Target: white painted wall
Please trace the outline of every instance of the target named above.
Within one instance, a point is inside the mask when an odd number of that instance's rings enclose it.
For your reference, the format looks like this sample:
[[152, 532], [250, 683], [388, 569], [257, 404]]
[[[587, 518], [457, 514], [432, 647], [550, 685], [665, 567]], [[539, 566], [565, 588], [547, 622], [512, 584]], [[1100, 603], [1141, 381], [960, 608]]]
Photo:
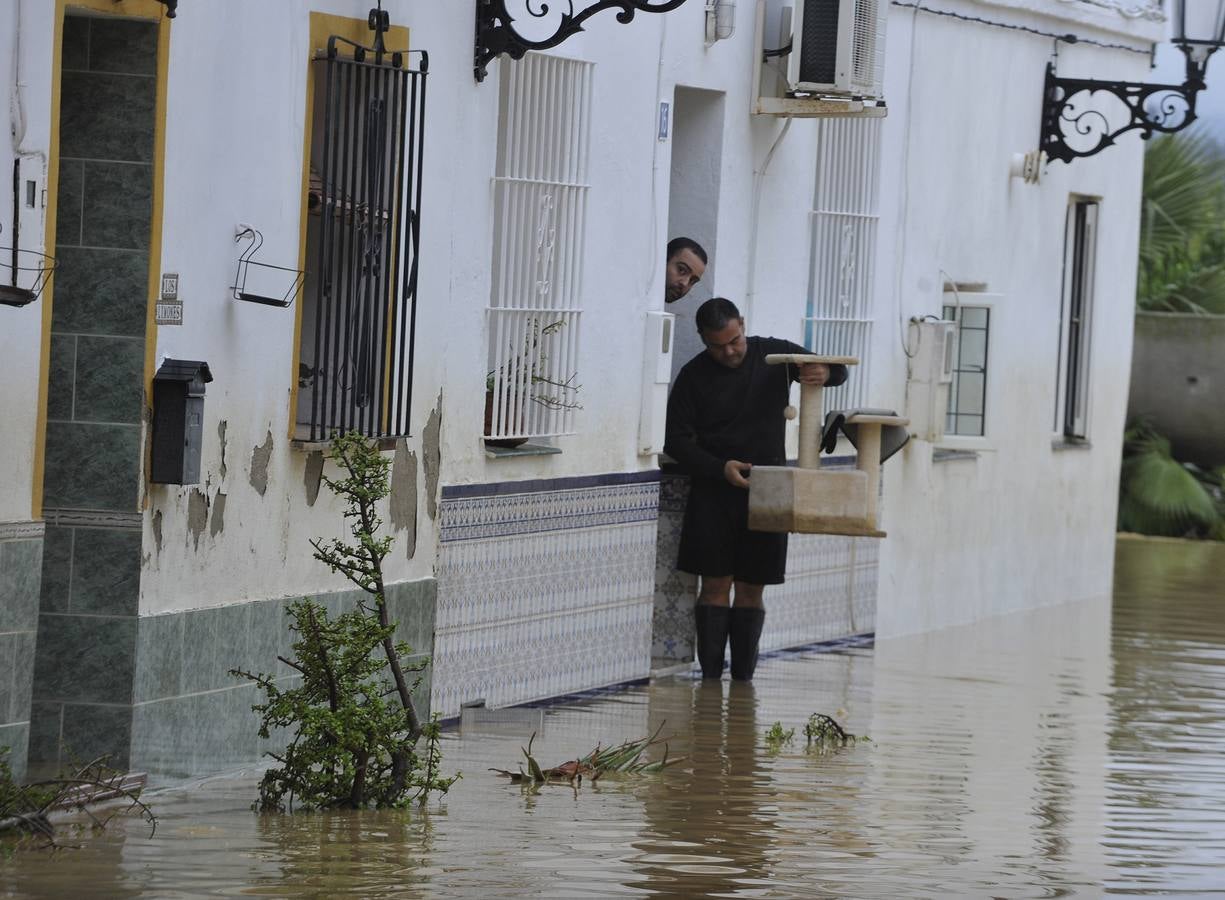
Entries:
[[[35, 209], [20, 208], [20, 249], [40, 252], [44, 250], [45, 212], [40, 200], [46, 185], [46, 152], [49, 142], [50, 57], [44, 44], [30, 40], [28, 36], [49, 34], [52, 18], [48, 5], [27, 0], [11, 0], [0, 9], [0, 97], [4, 97], [6, 136], [0, 140], [0, 246], [12, 248], [14, 235], [11, 187], [14, 159], [20, 157], [22, 190], [27, 179], [36, 180], [40, 203]], [[38, 413], [38, 384], [42, 355], [42, 321], [45, 300], [41, 299], [22, 308], [0, 306], [0, 356], [6, 369], [0, 394], [0, 455], [5, 467], [0, 477], [0, 522], [29, 520], [32, 516], [32, 493]], [[7, 250], [0, 254], [0, 279], [11, 285], [11, 255]], [[20, 273], [19, 286], [28, 287], [31, 273]], [[19, 265], [29, 266], [36, 258], [22, 253]]]
[[[1132, 134], [1094, 158], [1048, 165], [1039, 186], [1008, 178], [1009, 157], [1037, 145], [1043, 76], [1051, 42], [1017, 33], [894, 8], [890, 21], [887, 93], [892, 109], [886, 121], [882, 213], [882, 292], [873, 369], [882, 405], [904, 406], [906, 369], [899, 333], [909, 316], [941, 313], [943, 274], [959, 282], [984, 282], [1001, 297], [992, 311], [986, 439], [947, 442], [980, 450], [977, 460], [933, 463], [931, 444], [915, 442], [885, 468], [886, 515], [877, 626], [881, 637], [972, 621], [983, 616], [1110, 592], [1117, 483], [1131, 341], [1142, 142]], [[1070, 193], [1102, 197], [1096, 290], [1093, 301], [1090, 449], [1052, 450], [1057, 370], [1065, 213]], [[1060, 74], [1139, 80], [1148, 75], [1146, 56], [1083, 45], [1060, 48]], [[1120, 36], [1077, 28], [1081, 34], [1116, 43]], [[1060, 23], [1036, 19], [1035, 26], [1058, 31]]]
[[[162, 270], [179, 272], [184, 326], [158, 328], [157, 356], [208, 360], [215, 380], [208, 387], [200, 486], [152, 486], [145, 521], [146, 558], [141, 590], [142, 614], [345, 588], [348, 583], [310, 558], [309, 538], [343, 534], [340, 508], [323, 488], [314, 507], [308, 506], [304, 484], [306, 454], [288, 446], [294, 312], [238, 302], [230, 296], [240, 245], [234, 243], [235, 223], [251, 223], [265, 234], [260, 258], [273, 264], [294, 265], [298, 255], [306, 76], [310, 10], [366, 19], [366, 2], [302, 2], [287, 4], [182, 4], [171, 31]], [[429, 317], [450, 290], [445, 209], [458, 205], [446, 194], [453, 181], [426, 178], [424, 207], [438, 212], [439, 229], [426, 229], [425, 254], [440, 263], [421, 267], [422, 334], [436, 334], [437, 322]], [[432, 569], [435, 535], [421, 505], [416, 553], [410, 561], [403, 535], [385, 565], [390, 582], [428, 576]], [[437, 356], [422, 354], [413, 401], [413, 449], [420, 457], [420, 437], [437, 391]], [[189, 529], [190, 497], [197, 489], [215, 506], [218, 492], [226, 493], [224, 529], [214, 535], [209, 527], [197, 539]], [[439, 122], [449, 118], [442, 110], [471, 108], [472, 99], [447, 96], [454, 82], [442, 58], [432, 81], [431, 108]], [[273, 442], [266, 492], [261, 496], [249, 480], [253, 450], [271, 434]], [[450, 147], [431, 143], [426, 163], [446, 160]], [[226, 421], [225, 476], [218, 424]], [[154, 515], [162, 513], [160, 552], [154, 534]], [[428, 46], [427, 35], [413, 31], [413, 46]], [[392, 10], [395, 25], [409, 18]], [[442, 352], [445, 341], [430, 341]]]
[[[904, 407], [906, 370], [897, 325], [911, 315], [939, 312], [941, 270], [1006, 296], [993, 323], [990, 445], [972, 462], [930, 464], [930, 447], [917, 444], [888, 466], [878, 629], [885, 636], [968, 621], [978, 616], [1103, 592], [1109, 587], [1119, 444], [1129, 365], [1141, 144], [1130, 138], [1093, 160], [1051, 165], [1040, 187], [1008, 179], [1009, 157], [1035, 146], [1048, 39], [893, 8], [890, 21], [877, 324], [874, 333], [874, 403]], [[749, 117], [754, 4], [741, 0], [735, 37], [705, 48], [703, 4], [695, 0], [666, 15], [639, 14], [627, 27], [605, 12], [555, 52], [596, 62], [581, 355], [579, 434], [558, 439], [561, 455], [489, 461], [480, 441], [488, 301], [498, 62], [483, 85], [472, 81], [472, 4], [391, 0], [391, 21], [411, 27], [413, 45], [431, 51], [413, 437], [415, 453], [431, 407], [442, 397], [442, 483], [463, 484], [650, 469], [656, 460], [636, 455], [642, 321], [645, 311], [662, 308], [663, 248], [668, 232], [672, 146], [655, 138], [658, 100], [673, 98], [678, 85], [725, 93], [716, 261], [709, 290], [740, 302], [752, 332], [800, 340], [805, 301], [816, 132], [814, 122]], [[297, 253], [308, 9], [364, 18], [370, 3], [356, 0], [288, 0], [277, 4], [181, 3], [171, 42], [163, 270], [180, 272], [185, 325], [159, 329], [157, 355], [206, 359], [217, 380], [208, 388], [201, 492], [227, 494], [224, 530], [195, 539], [188, 530], [189, 488], [153, 487], [149, 496], [141, 612], [152, 613], [344, 587], [309, 557], [308, 538], [340, 532], [338, 509], [323, 492], [314, 508], [305, 503], [303, 454], [287, 447], [293, 315], [236, 302], [228, 294], [237, 255], [233, 224], [250, 221], [265, 232], [264, 260], [291, 263]], [[1103, 196], [1094, 335], [1092, 451], [1051, 451], [1064, 207], [1071, 191]], [[1150, 36], [1156, 27], [1095, 8], [1051, 0], [947, 1], [948, 8], [1058, 31], [1074, 30], [1114, 41]], [[1060, 50], [1065, 74], [1144, 78], [1145, 57], [1081, 45]], [[429, 577], [435, 565], [437, 534], [421, 500], [415, 557], [393, 551], [390, 580]], [[36, 377], [37, 314], [25, 313], [23, 339], [0, 329], [4, 347], [19, 346], [21, 378]], [[273, 434], [267, 492], [261, 497], [248, 481], [252, 449]], [[33, 421], [32, 393], [5, 386], [2, 413]], [[13, 428], [0, 438], [29, 479], [28, 429]], [[49, 73], [33, 74], [30, 107], [46, 111]], [[23, 28], [47, 48], [49, 14]], [[220, 420], [227, 422], [226, 475], [221, 474]], [[756, 190], [761, 191], [757, 232], [750, 223]], [[151, 524], [162, 512], [160, 552]]]

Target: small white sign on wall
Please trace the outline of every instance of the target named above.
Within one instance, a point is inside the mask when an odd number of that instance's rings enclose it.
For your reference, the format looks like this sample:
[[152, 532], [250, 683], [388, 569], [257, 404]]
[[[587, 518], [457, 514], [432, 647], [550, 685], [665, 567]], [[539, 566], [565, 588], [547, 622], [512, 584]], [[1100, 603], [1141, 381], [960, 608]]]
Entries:
[[182, 325], [182, 301], [178, 298], [179, 286], [179, 273], [162, 273], [161, 280], [160, 299], [156, 305], [155, 316], [156, 325]]

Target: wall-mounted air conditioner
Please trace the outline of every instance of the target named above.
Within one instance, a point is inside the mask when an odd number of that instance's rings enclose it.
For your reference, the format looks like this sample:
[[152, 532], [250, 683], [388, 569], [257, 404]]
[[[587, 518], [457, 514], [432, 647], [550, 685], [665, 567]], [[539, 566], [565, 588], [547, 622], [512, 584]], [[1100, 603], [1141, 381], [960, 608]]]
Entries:
[[754, 113], [787, 116], [884, 116], [883, 81], [885, 32], [888, 0], [758, 0], [756, 24], [757, 45], [761, 54], [754, 85]]
[[889, 0], [796, 0], [793, 16], [793, 42], [788, 61], [788, 79], [793, 92], [838, 94], [877, 98], [882, 94], [885, 24]]
[[915, 439], [935, 443], [943, 439], [948, 411], [949, 390], [953, 375], [957, 335], [956, 323], [951, 320], [912, 320], [910, 326], [909, 345], [915, 348], [913, 357], [909, 358], [906, 413], [910, 421], [910, 433]]

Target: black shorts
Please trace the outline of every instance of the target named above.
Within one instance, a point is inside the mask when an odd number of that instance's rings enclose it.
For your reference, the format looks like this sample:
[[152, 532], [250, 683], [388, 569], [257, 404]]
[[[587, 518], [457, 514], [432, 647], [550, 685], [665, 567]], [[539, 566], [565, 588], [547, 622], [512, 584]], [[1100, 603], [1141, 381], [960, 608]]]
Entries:
[[752, 531], [747, 528], [748, 490], [735, 487], [725, 482], [695, 477], [691, 479], [689, 495], [684, 517], [676, 568], [691, 574], [718, 577], [732, 575], [736, 580], [765, 585], [784, 583], [788, 534]]

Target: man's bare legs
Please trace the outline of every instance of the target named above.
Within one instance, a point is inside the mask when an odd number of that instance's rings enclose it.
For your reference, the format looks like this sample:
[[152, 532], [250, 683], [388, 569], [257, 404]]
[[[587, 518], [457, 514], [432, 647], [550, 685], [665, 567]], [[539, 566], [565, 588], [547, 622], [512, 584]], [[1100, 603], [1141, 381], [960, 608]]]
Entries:
[[701, 576], [698, 603], [714, 606], [732, 607], [733, 585], [735, 606], [749, 608], [763, 608], [763, 585], [737, 580], [732, 576]]

